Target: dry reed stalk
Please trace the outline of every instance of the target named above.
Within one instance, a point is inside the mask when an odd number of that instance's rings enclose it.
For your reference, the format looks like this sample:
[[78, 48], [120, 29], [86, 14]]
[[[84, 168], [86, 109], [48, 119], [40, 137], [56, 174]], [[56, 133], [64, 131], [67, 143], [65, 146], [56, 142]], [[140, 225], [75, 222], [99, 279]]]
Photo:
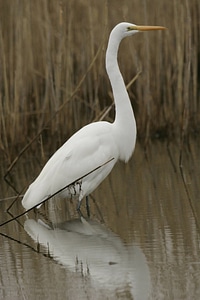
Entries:
[[197, 0], [172, 1], [144, 0], [141, 6], [141, 1], [119, 0], [102, 1], [86, 0], [35, 1], [27, 0], [16, 1], [12, 0], [8, 2], [0, 0], [0, 61], [1, 65], [0, 84], [0, 146], [9, 159], [13, 158], [19, 150], [40, 131], [44, 128], [42, 139], [38, 138], [38, 143], [43, 140], [44, 152], [53, 152], [68, 137], [76, 130], [85, 124], [102, 116], [107, 109], [106, 119], [113, 120], [113, 109], [109, 108], [111, 104], [110, 96], [111, 88], [105, 71], [104, 60], [108, 34], [113, 26], [117, 23], [124, 20], [146, 24], [158, 24], [168, 27], [168, 32], [141, 34], [134, 38], [123, 42], [119, 56], [120, 67], [126, 82], [130, 82], [135, 75], [141, 72], [141, 76], [129, 89], [136, 115], [139, 135], [147, 140], [152, 137], [170, 137], [174, 135], [179, 136], [184, 130], [184, 135], [189, 134], [191, 130], [198, 130], [200, 121], [199, 106], [198, 77], [199, 36], [200, 28], [199, 20], [200, 4]]

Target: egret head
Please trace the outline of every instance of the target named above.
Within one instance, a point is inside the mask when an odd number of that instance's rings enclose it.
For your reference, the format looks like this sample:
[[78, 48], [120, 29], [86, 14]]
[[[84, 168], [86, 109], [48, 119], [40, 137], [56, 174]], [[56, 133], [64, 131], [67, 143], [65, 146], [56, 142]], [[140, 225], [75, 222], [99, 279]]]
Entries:
[[165, 30], [167, 28], [160, 26], [150, 26], [136, 25], [131, 23], [123, 22], [121, 23], [119, 23], [113, 30], [113, 31], [117, 31], [119, 35], [121, 38], [122, 39], [128, 36], [130, 36], [138, 32], [143, 31], [161, 30]]

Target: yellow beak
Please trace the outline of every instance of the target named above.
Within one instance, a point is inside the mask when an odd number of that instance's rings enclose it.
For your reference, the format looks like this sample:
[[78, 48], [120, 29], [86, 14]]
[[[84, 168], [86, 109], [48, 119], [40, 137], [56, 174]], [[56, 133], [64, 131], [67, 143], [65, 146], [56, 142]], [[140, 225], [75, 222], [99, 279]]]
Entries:
[[134, 25], [136, 26], [131, 26], [130, 29], [131, 30], [145, 31], [158, 30], [164, 30], [168, 28], [161, 26], [146, 26]]

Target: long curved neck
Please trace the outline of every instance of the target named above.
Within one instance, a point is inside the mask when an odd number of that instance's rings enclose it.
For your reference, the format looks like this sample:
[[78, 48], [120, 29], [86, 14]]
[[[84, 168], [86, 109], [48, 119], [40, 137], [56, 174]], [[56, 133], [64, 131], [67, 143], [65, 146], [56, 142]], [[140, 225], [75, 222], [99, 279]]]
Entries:
[[111, 33], [108, 44], [106, 55], [106, 67], [107, 73], [109, 77], [112, 88], [114, 98], [115, 102], [115, 106], [116, 113], [115, 118], [115, 122], [119, 121], [123, 121], [124, 117], [124, 113], [128, 113], [129, 114], [133, 117], [133, 113], [128, 94], [126, 89], [125, 84], [118, 65], [117, 58], [118, 51], [121, 40], [117, 40], [115, 37], [114, 33]]
[[[113, 125], [117, 128], [116, 132], [120, 135], [120, 143], [119, 147], [123, 148], [125, 149], [127, 145], [127, 153], [125, 153], [119, 157], [123, 160], [127, 161], [131, 155], [133, 151], [135, 144], [136, 130], [136, 126], [135, 119], [133, 111], [125, 84], [118, 65], [117, 58], [118, 51], [120, 42], [121, 42], [121, 37], [117, 36], [116, 32], [112, 31], [109, 40], [106, 55], [106, 68], [107, 72], [112, 88], [115, 104], [115, 112], [116, 110], [115, 119]], [[132, 142], [132, 149], [129, 147]], [[121, 152], [125, 151], [121, 149]]]

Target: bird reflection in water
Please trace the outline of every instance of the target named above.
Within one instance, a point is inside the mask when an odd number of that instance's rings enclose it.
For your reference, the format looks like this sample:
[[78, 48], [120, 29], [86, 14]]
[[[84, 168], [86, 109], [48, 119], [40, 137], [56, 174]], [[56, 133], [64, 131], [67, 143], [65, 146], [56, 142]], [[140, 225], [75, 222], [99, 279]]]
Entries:
[[104, 288], [113, 293], [124, 290], [135, 299], [148, 299], [151, 288], [150, 276], [146, 258], [139, 246], [132, 244], [127, 246], [120, 238], [120, 237], [109, 230], [103, 225], [96, 222], [82, 218], [76, 219], [59, 224], [54, 228], [47, 225], [42, 221], [38, 220], [28, 219], [25, 221], [24, 228], [34, 241], [46, 247], [52, 258], [67, 269], [74, 272], [75, 270], [81, 273], [81, 275], [88, 276], [94, 288]]

